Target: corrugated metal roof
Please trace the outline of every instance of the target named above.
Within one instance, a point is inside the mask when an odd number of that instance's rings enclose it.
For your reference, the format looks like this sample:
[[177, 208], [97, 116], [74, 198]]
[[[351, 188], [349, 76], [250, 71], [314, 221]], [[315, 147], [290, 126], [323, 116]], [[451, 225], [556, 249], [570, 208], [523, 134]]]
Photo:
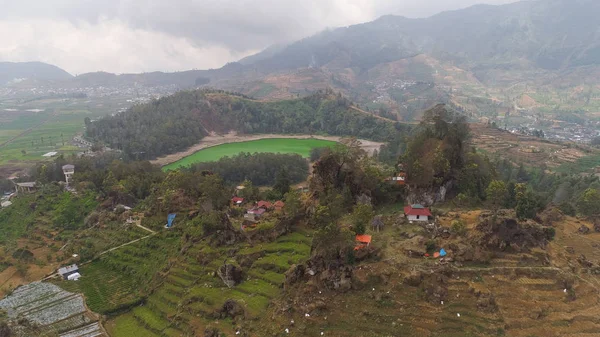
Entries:
[[62, 275], [76, 271], [78, 271], [78, 266], [75, 264], [68, 266], [59, 268], [58, 271], [59, 274]]

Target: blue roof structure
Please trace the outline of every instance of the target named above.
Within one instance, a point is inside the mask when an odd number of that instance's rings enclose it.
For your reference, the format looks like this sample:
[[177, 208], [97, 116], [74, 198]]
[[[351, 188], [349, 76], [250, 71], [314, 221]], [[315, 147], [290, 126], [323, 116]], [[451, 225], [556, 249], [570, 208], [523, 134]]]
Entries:
[[168, 218], [167, 219], [168, 221], [166, 226], [164, 227], [168, 228], [171, 228], [173, 224], [173, 222], [176, 216], [176, 214], [168, 214]]

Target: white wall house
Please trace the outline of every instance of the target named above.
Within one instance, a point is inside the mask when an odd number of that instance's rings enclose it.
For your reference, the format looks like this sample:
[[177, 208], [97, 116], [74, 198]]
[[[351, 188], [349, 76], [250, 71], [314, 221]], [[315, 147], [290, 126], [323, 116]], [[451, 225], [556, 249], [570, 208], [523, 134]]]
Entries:
[[429, 221], [430, 217], [432, 217], [432, 215], [429, 209], [418, 204], [413, 204], [415, 205], [410, 205], [405, 207], [404, 209], [404, 213], [406, 217], [409, 221], [420, 221], [425, 222]]

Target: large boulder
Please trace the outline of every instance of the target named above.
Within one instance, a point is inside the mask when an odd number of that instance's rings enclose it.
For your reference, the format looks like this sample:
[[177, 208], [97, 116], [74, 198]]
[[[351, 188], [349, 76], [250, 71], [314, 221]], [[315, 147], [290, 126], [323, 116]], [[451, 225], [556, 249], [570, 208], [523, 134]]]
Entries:
[[321, 283], [325, 285], [328, 289], [335, 290], [343, 292], [348, 291], [352, 288], [352, 280], [353, 268], [350, 266], [340, 266], [338, 267], [331, 267], [324, 270], [320, 272], [318, 276]]
[[244, 307], [232, 299], [228, 299], [223, 305], [217, 312], [217, 315], [219, 319], [230, 318], [245, 317], [245, 312]]
[[214, 328], [206, 328], [204, 331], [204, 337], [220, 337], [220, 333], [218, 329]]
[[287, 289], [292, 285], [296, 283], [300, 280], [303, 279], [307, 271], [305, 265], [301, 264], [297, 265], [292, 265], [288, 271], [285, 274], [284, 289]]
[[582, 234], [589, 234], [590, 232], [590, 228], [585, 225], [582, 224], [578, 230], [579, 233]]
[[218, 275], [229, 288], [233, 287], [241, 282], [243, 277], [242, 269], [241, 268], [231, 264], [223, 264], [217, 271]]

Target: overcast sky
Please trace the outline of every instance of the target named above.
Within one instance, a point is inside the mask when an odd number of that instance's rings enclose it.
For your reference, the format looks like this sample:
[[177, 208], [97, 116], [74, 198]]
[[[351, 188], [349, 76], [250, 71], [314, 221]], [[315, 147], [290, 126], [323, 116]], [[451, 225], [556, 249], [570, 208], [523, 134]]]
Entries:
[[215, 68], [262, 50], [272, 44], [293, 41], [313, 34], [328, 27], [338, 27], [369, 21], [386, 14], [395, 14], [410, 17], [426, 17], [441, 11], [462, 8], [479, 3], [500, 4], [514, 2], [516, 0], [0, 0], [0, 61], [41, 61], [56, 65], [74, 74], [100, 70], [121, 73], [127, 72], [168, 71]]

